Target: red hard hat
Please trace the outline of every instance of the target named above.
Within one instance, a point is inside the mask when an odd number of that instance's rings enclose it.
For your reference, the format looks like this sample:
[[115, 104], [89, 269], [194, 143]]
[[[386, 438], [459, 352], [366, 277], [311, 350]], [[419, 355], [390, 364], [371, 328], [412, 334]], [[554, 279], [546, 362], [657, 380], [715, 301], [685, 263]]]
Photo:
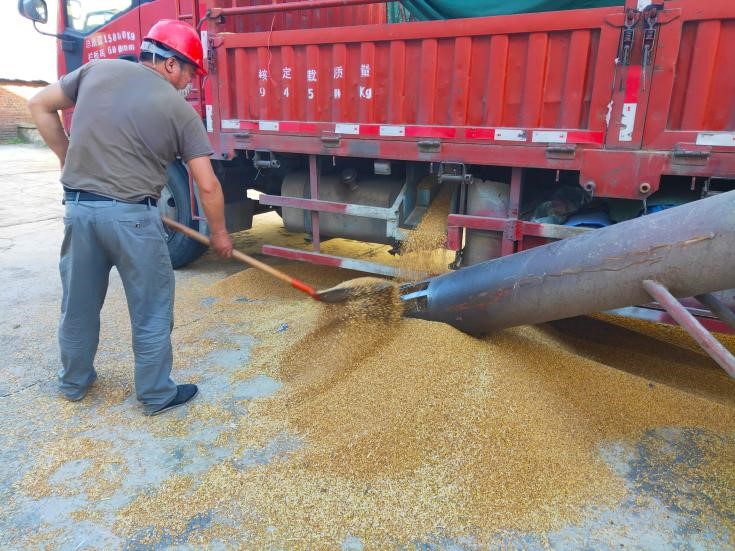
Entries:
[[162, 19], [152, 26], [143, 40], [148, 40], [153, 41], [179, 54], [195, 66], [197, 75], [203, 76], [207, 74], [204, 64], [203, 47], [200, 39], [195, 29], [182, 21], [167, 19]]

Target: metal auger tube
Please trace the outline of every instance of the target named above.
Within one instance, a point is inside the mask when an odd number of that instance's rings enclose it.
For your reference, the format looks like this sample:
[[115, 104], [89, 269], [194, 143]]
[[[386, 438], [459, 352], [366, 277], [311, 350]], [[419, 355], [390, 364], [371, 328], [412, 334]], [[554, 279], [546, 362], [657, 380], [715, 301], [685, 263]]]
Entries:
[[469, 333], [482, 334], [518, 325], [533, 324], [649, 302], [651, 297], [644, 287], [643, 280], [652, 280], [661, 284], [675, 297], [689, 297], [735, 287], [735, 191], [728, 192], [508, 256], [489, 261], [426, 280], [411, 287], [403, 296], [408, 316], [444, 322]]

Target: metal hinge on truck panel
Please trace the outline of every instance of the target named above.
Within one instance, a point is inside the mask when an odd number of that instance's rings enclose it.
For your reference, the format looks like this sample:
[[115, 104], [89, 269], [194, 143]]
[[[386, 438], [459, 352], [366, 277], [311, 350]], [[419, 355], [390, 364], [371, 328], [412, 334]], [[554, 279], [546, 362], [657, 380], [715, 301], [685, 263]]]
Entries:
[[221, 46], [224, 42], [224, 39], [219, 36], [216, 35], [212, 36], [207, 36], [207, 54], [208, 72], [211, 74], [216, 72], [216, 59], [215, 50]]
[[418, 141], [417, 145], [420, 152], [425, 153], [436, 153], [440, 151], [441, 147], [441, 140], [437, 139], [423, 139]]
[[457, 183], [472, 183], [472, 175], [467, 172], [465, 163], [440, 163], [437, 178], [440, 183], [452, 182]]
[[653, 60], [653, 54], [657, 31], [659, 5], [650, 5], [643, 11], [643, 19], [644, 25], [642, 51], [642, 68], [643, 90], [646, 91], [646, 70]]
[[631, 8], [627, 10], [624, 23], [624, 30], [621, 37], [621, 43], [618, 57], [620, 65], [626, 66], [630, 65], [630, 58], [635, 38], [635, 27], [637, 26], [640, 16], [640, 12]]
[[260, 170], [263, 169], [276, 169], [280, 168], [280, 161], [276, 157], [274, 153], [270, 151], [261, 151], [255, 150], [253, 157], [253, 163], [254, 167]]
[[206, 10], [203, 18], [198, 22], [197, 26], [197, 30], [201, 30], [201, 29], [205, 22], [209, 20], [213, 21], [217, 24], [223, 24], [225, 21], [224, 15], [220, 14], [221, 9], [215, 8], [211, 8]]
[[631, 63], [631, 55], [635, 41], [636, 28], [642, 20], [643, 23], [642, 56], [641, 64], [644, 70], [653, 62], [653, 54], [657, 31], [658, 19], [659, 11], [663, 8], [663, 4], [650, 4], [641, 11], [631, 8], [626, 11], [618, 57], [619, 64], [623, 66], [629, 66]]
[[546, 147], [546, 158], [553, 159], [563, 159], [565, 160], [574, 159], [577, 150], [576, 144], [551, 144]]
[[[611, 148], [636, 149], [641, 147], [649, 103], [650, 87], [649, 82], [652, 78], [660, 26], [668, 23], [678, 16], [677, 10], [664, 10], [661, 2], [655, 4], [649, 0], [638, 0], [637, 7], [631, 6], [625, 11], [607, 19], [609, 24], [622, 29], [618, 54], [615, 61], [617, 66], [611, 106], [611, 117], [608, 121], [608, 127], [613, 126], [616, 130], [607, 134], [606, 145]], [[616, 121], [611, 126], [610, 120]], [[640, 30], [640, 37], [636, 34]]]
[[320, 138], [324, 147], [331, 148], [335, 148], [340, 146], [342, 138], [340, 134], [323, 133]]
[[698, 148], [689, 144], [678, 144], [672, 151], [672, 164], [679, 165], [688, 165], [707, 166], [711, 154], [711, 148]]

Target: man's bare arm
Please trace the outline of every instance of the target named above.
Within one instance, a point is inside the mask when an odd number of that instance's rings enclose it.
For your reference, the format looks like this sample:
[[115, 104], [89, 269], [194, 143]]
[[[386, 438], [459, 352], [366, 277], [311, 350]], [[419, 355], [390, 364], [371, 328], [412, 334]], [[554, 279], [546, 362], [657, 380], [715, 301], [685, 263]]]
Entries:
[[29, 100], [28, 105], [33, 120], [42, 137], [51, 150], [56, 154], [63, 168], [69, 142], [60, 119], [59, 110], [74, 107], [74, 102], [65, 95], [60, 85], [56, 83], [44, 88]]
[[206, 157], [197, 157], [188, 161], [188, 167], [199, 189], [199, 197], [206, 216], [209, 227], [212, 246], [219, 255], [225, 257], [231, 257], [233, 246], [225, 225], [224, 204], [224, 199], [220, 183], [213, 171], [210, 159]]

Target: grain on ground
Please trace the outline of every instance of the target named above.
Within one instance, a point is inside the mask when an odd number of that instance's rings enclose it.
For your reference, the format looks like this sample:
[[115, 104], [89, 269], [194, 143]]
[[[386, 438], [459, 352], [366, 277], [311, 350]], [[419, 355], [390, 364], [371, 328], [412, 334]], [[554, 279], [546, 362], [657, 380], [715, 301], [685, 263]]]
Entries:
[[[579, 519], [586, 506], [610, 507], [625, 495], [624, 483], [598, 457], [599, 446], [622, 439], [634, 441], [652, 427], [698, 427], [715, 435], [728, 431], [735, 419], [734, 407], [666, 385], [651, 385], [645, 375], [645, 364], [635, 376], [579, 354], [576, 340], [547, 326], [510, 329], [480, 340], [443, 325], [418, 320], [378, 323], [357, 319], [337, 324], [324, 313], [328, 306], [296, 297], [260, 275], [250, 271], [237, 275], [238, 292], [258, 292], [269, 305], [249, 305], [271, 321], [252, 327], [255, 337], [269, 350], [267, 371], [287, 385], [271, 398], [253, 401], [231, 435], [243, 451], [267, 444], [257, 434], [273, 438], [284, 431], [304, 439], [306, 447], [286, 453], [267, 464], [242, 469], [226, 462], [211, 470], [199, 481], [189, 481], [183, 495], [196, 497], [191, 506], [179, 503], [168, 486], [138, 502], [127, 513], [130, 519], [141, 519], [148, 507], [164, 506], [173, 499], [182, 518], [191, 518], [197, 511], [224, 508], [257, 543], [271, 542], [280, 535], [304, 546], [339, 542], [350, 533], [375, 544], [430, 537], [443, 525], [445, 535], [486, 534], [512, 529], [543, 532]], [[703, 469], [720, 468], [734, 447], [723, 445]], [[272, 331], [276, 321], [289, 322], [284, 334]], [[233, 513], [223, 502], [236, 502], [242, 511]], [[161, 527], [181, 526], [161, 517]], [[730, 496], [724, 495], [718, 507], [728, 507]], [[242, 306], [227, 306], [227, 317]], [[707, 488], [723, 477], [708, 477]], [[311, 270], [311, 281], [320, 282], [317, 271]], [[692, 377], [701, 366], [690, 366]]]

